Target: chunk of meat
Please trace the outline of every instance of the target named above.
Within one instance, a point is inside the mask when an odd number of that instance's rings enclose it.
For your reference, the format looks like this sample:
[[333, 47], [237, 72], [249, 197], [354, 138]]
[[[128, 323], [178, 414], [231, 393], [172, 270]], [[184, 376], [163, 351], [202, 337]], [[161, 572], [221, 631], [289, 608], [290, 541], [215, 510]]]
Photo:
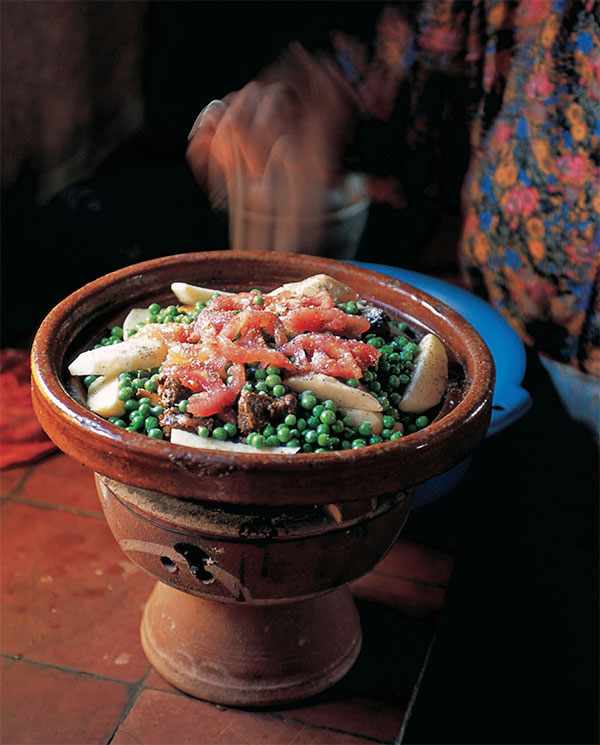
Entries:
[[177, 407], [172, 407], [165, 410], [159, 417], [159, 421], [164, 433], [165, 437], [170, 438], [172, 429], [179, 429], [191, 432], [197, 434], [199, 426], [206, 426], [211, 432], [214, 425], [214, 419], [211, 417], [196, 417], [180, 411]]
[[158, 387], [157, 391], [158, 401], [166, 410], [174, 406], [174, 404], [182, 399], [187, 399], [191, 393], [178, 378], [164, 375], [161, 375], [157, 380]]
[[243, 390], [238, 401], [238, 428], [243, 435], [255, 431], [260, 431], [269, 423], [275, 424], [283, 421], [286, 415], [294, 412], [297, 404], [296, 397], [292, 394], [287, 394], [278, 398]]
[[376, 306], [368, 304], [362, 309], [360, 315], [370, 323], [370, 331], [381, 337], [387, 338], [391, 335], [390, 328], [390, 319], [387, 313], [382, 309]]

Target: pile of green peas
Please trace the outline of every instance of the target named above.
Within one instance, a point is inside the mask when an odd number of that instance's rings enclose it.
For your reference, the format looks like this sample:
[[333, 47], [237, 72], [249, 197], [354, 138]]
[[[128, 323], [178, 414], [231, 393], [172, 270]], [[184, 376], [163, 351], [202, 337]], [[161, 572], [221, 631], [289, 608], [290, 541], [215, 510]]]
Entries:
[[380, 435], [374, 435], [372, 424], [364, 422], [357, 427], [349, 417], [330, 400], [319, 400], [312, 391], [308, 390], [297, 396], [298, 404], [297, 414], [290, 414], [278, 425], [267, 424], [261, 432], [252, 432], [247, 435], [246, 442], [255, 447], [283, 447], [298, 448], [305, 453], [355, 449], [401, 437], [402, 433], [391, 431], [396, 421], [386, 414], [383, 418], [384, 429]]
[[[145, 396], [138, 398], [138, 391], [150, 393], [156, 392], [158, 385], [157, 381], [158, 371], [141, 369], [130, 372], [123, 372], [118, 375], [119, 386], [118, 399], [123, 401], [124, 413], [120, 416], [114, 416], [108, 417], [108, 421], [129, 431], [144, 434], [155, 439], [163, 439], [163, 434], [158, 417], [163, 413], [164, 409], [161, 405], [152, 405], [150, 398]], [[87, 388], [97, 377], [89, 375], [84, 378], [83, 383]]]
[[402, 422], [406, 434], [412, 433], [427, 426], [430, 422], [427, 416], [400, 412], [397, 407], [408, 384], [415, 366], [415, 359], [418, 349], [418, 344], [403, 334], [407, 329], [406, 323], [394, 323], [397, 335], [392, 340], [388, 341], [374, 334], [366, 334], [364, 338], [365, 342], [380, 350], [381, 356], [375, 369], [365, 371], [362, 379], [368, 390], [378, 401], [382, 407], [384, 412], [395, 420]]
[[282, 396], [289, 392], [288, 388], [284, 385], [281, 375], [281, 368], [271, 365], [264, 368], [253, 365], [251, 366], [246, 366], [246, 382], [243, 389], [257, 393], [264, 393], [277, 398]]

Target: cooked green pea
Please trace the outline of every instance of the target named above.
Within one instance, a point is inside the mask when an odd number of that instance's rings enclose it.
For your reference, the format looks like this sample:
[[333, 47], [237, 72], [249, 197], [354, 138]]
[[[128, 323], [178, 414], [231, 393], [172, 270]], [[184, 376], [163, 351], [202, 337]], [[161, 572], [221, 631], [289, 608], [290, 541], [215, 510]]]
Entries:
[[278, 367], [272, 365], [268, 365], [266, 369], [266, 374], [269, 375], [280, 375], [281, 371], [282, 370]]
[[127, 412], [132, 412], [137, 410], [139, 406], [139, 402], [135, 399], [129, 398], [124, 403], [124, 407]]
[[319, 446], [324, 448], [329, 446], [330, 444], [330, 439], [329, 434], [323, 433], [322, 434], [318, 434], [317, 438], [317, 442]]
[[228, 437], [227, 431], [222, 427], [215, 427], [212, 432], [212, 437], [217, 440], [222, 441], [227, 441]]
[[326, 409], [320, 414], [320, 419], [323, 424], [329, 425], [333, 425], [336, 421], [336, 415], [334, 411]]
[[84, 386], [88, 387], [95, 381], [97, 376], [93, 375], [89, 375], [83, 378], [83, 382]]
[[134, 393], [133, 389], [130, 387], [124, 387], [119, 390], [117, 395], [118, 399], [122, 401], [126, 401], [132, 398]]
[[346, 384], [351, 387], [356, 388], [360, 387], [359, 386], [358, 380], [355, 378], [350, 378], [346, 380]]
[[318, 436], [316, 431], [312, 429], [311, 429], [303, 431], [303, 436], [306, 442], [311, 444], [316, 442]]
[[188, 401], [187, 399], [182, 399], [184, 400], [179, 401], [177, 405], [180, 412], [185, 413], [187, 409]]
[[392, 441], [398, 439], [399, 439], [403, 436], [402, 432], [398, 431], [392, 433], [389, 439]]
[[295, 447], [299, 447], [300, 445], [299, 441], [295, 438], [292, 438], [286, 443], [286, 447], [291, 447], [289, 448]]
[[421, 429], [425, 427], [430, 423], [428, 417], [424, 415], [421, 415], [415, 419], [415, 426], [419, 429]]
[[278, 447], [281, 445], [281, 441], [279, 439], [276, 435], [273, 434], [266, 437], [266, 439], [265, 444], [269, 447]]
[[229, 437], [234, 437], [237, 433], [237, 426], [230, 422], [228, 422], [223, 425], [223, 428], [226, 432]]
[[290, 428], [284, 425], [280, 425], [277, 430], [277, 436], [279, 440], [283, 443], [288, 442], [291, 438]]
[[301, 393], [300, 402], [301, 406], [306, 409], [311, 410], [317, 405], [317, 400], [313, 393], [306, 390], [302, 395]]
[[363, 422], [359, 425], [358, 430], [359, 434], [365, 437], [371, 437], [373, 434], [373, 425], [369, 422]]
[[252, 437], [251, 441], [251, 445], [256, 448], [260, 448], [264, 446], [266, 441], [264, 436], [263, 435], [259, 433], [255, 433]]
[[297, 423], [297, 417], [293, 414], [288, 414], [285, 418], [283, 423], [289, 427], [294, 427]]
[[363, 447], [365, 447], [367, 443], [364, 439], [360, 438], [357, 438], [352, 441], [352, 449], [357, 449]]
[[285, 395], [287, 389], [286, 389], [284, 385], [280, 384], [276, 384], [272, 389], [272, 392], [273, 396], [278, 397]]
[[280, 385], [282, 381], [280, 376], [277, 374], [268, 374], [265, 380], [266, 384], [271, 388], [272, 388], [277, 385]]
[[138, 408], [137, 413], [138, 411], [138, 414], [144, 417], [148, 417], [151, 413], [150, 405], [146, 404], [141, 404]]
[[160, 439], [162, 440], [164, 436], [162, 430], [159, 428], [153, 428], [147, 431], [148, 436], [154, 439]]
[[317, 426], [317, 427], [316, 431], [317, 435], [324, 434], [328, 434], [328, 436], [331, 432], [331, 429], [329, 425], [322, 423]]
[[204, 426], [200, 426], [199, 428], [198, 426], [198, 435], [201, 437], [209, 437], [210, 433], [208, 427]]
[[261, 380], [265, 380], [267, 376], [267, 372], [263, 368], [259, 368], [255, 371], [254, 375], [255, 379], [260, 381]]
[[144, 425], [146, 431], [150, 431], [151, 429], [155, 429], [159, 427], [159, 422], [158, 418], [151, 416], [150, 416], [146, 418]]
[[164, 412], [164, 407], [158, 404], [150, 407], [151, 412], [154, 416], [158, 416]]
[[263, 429], [263, 430], [262, 434], [266, 437], [270, 436], [275, 435], [276, 431], [275, 427], [271, 424], [267, 424]]

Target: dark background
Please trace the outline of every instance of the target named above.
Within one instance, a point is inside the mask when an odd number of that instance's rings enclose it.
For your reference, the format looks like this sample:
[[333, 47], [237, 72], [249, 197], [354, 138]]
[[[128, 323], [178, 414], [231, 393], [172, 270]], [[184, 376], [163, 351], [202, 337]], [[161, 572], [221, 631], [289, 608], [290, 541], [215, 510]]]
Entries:
[[[529, 353], [525, 387], [533, 394], [534, 406], [522, 420], [480, 446], [466, 480], [443, 500], [413, 513], [406, 526], [405, 536], [450, 547], [458, 554], [457, 568], [424, 680], [403, 740], [418, 743], [598, 743], [598, 492], [597, 447], [587, 432], [569, 419], [534, 354]], [[16, 183], [2, 193], [2, 346], [27, 345], [45, 313], [58, 301], [85, 282], [123, 266], [162, 255], [227, 247], [227, 237], [183, 161], [187, 134], [199, 110], [210, 100], [242, 86], [293, 39], [312, 49], [328, 49], [328, 29], [340, 27], [369, 41], [381, 2], [200, 2], [151, 2], [145, 19], [147, 43], [144, 82], [148, 126], [114, 153], [86, 180], [71, 184], [44, 205], [35, 205], [35, 176], [24, 169]], [[389, 154], [388, 169], [404, 173], [408, 204], [400, 211], [374, 204], [357, 258], [406, 267], [451, 278], [457, 274], [456, 244], [459, 222], [458, 191], [466, 162], [464, 131], [450, 132], [437, 196], [430, 200], [420, 190], [422, 164]], [[367, 155], [370, 147], [391, 151], [393, 134], [374, 131], [362, 143]]]

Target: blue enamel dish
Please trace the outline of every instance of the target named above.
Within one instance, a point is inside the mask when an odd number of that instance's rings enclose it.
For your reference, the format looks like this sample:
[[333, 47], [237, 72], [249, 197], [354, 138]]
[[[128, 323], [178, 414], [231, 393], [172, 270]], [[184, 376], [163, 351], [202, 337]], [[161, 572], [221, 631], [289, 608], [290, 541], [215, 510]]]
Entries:
[[[490, 437], [514, 423], [526, 413], [532, 404], [532, 397], [521, 385], [525, 373], [526, 361], [524, 345], [516, 333], [495, 309], [478, 297], [447, 282], [406, 269], [378, 264], [359, 262], [350, 262], [406, 282], [436, 297], [458, 312], [475, 327], [490, 349], [496, 366], [496, 377], [491, 422], [486, 437]], [[466, 474], [470, 461], [470, 457], [450, 470], [425, 482], [417, 487], [412, 509], [434, 502], [455, 487]]]

